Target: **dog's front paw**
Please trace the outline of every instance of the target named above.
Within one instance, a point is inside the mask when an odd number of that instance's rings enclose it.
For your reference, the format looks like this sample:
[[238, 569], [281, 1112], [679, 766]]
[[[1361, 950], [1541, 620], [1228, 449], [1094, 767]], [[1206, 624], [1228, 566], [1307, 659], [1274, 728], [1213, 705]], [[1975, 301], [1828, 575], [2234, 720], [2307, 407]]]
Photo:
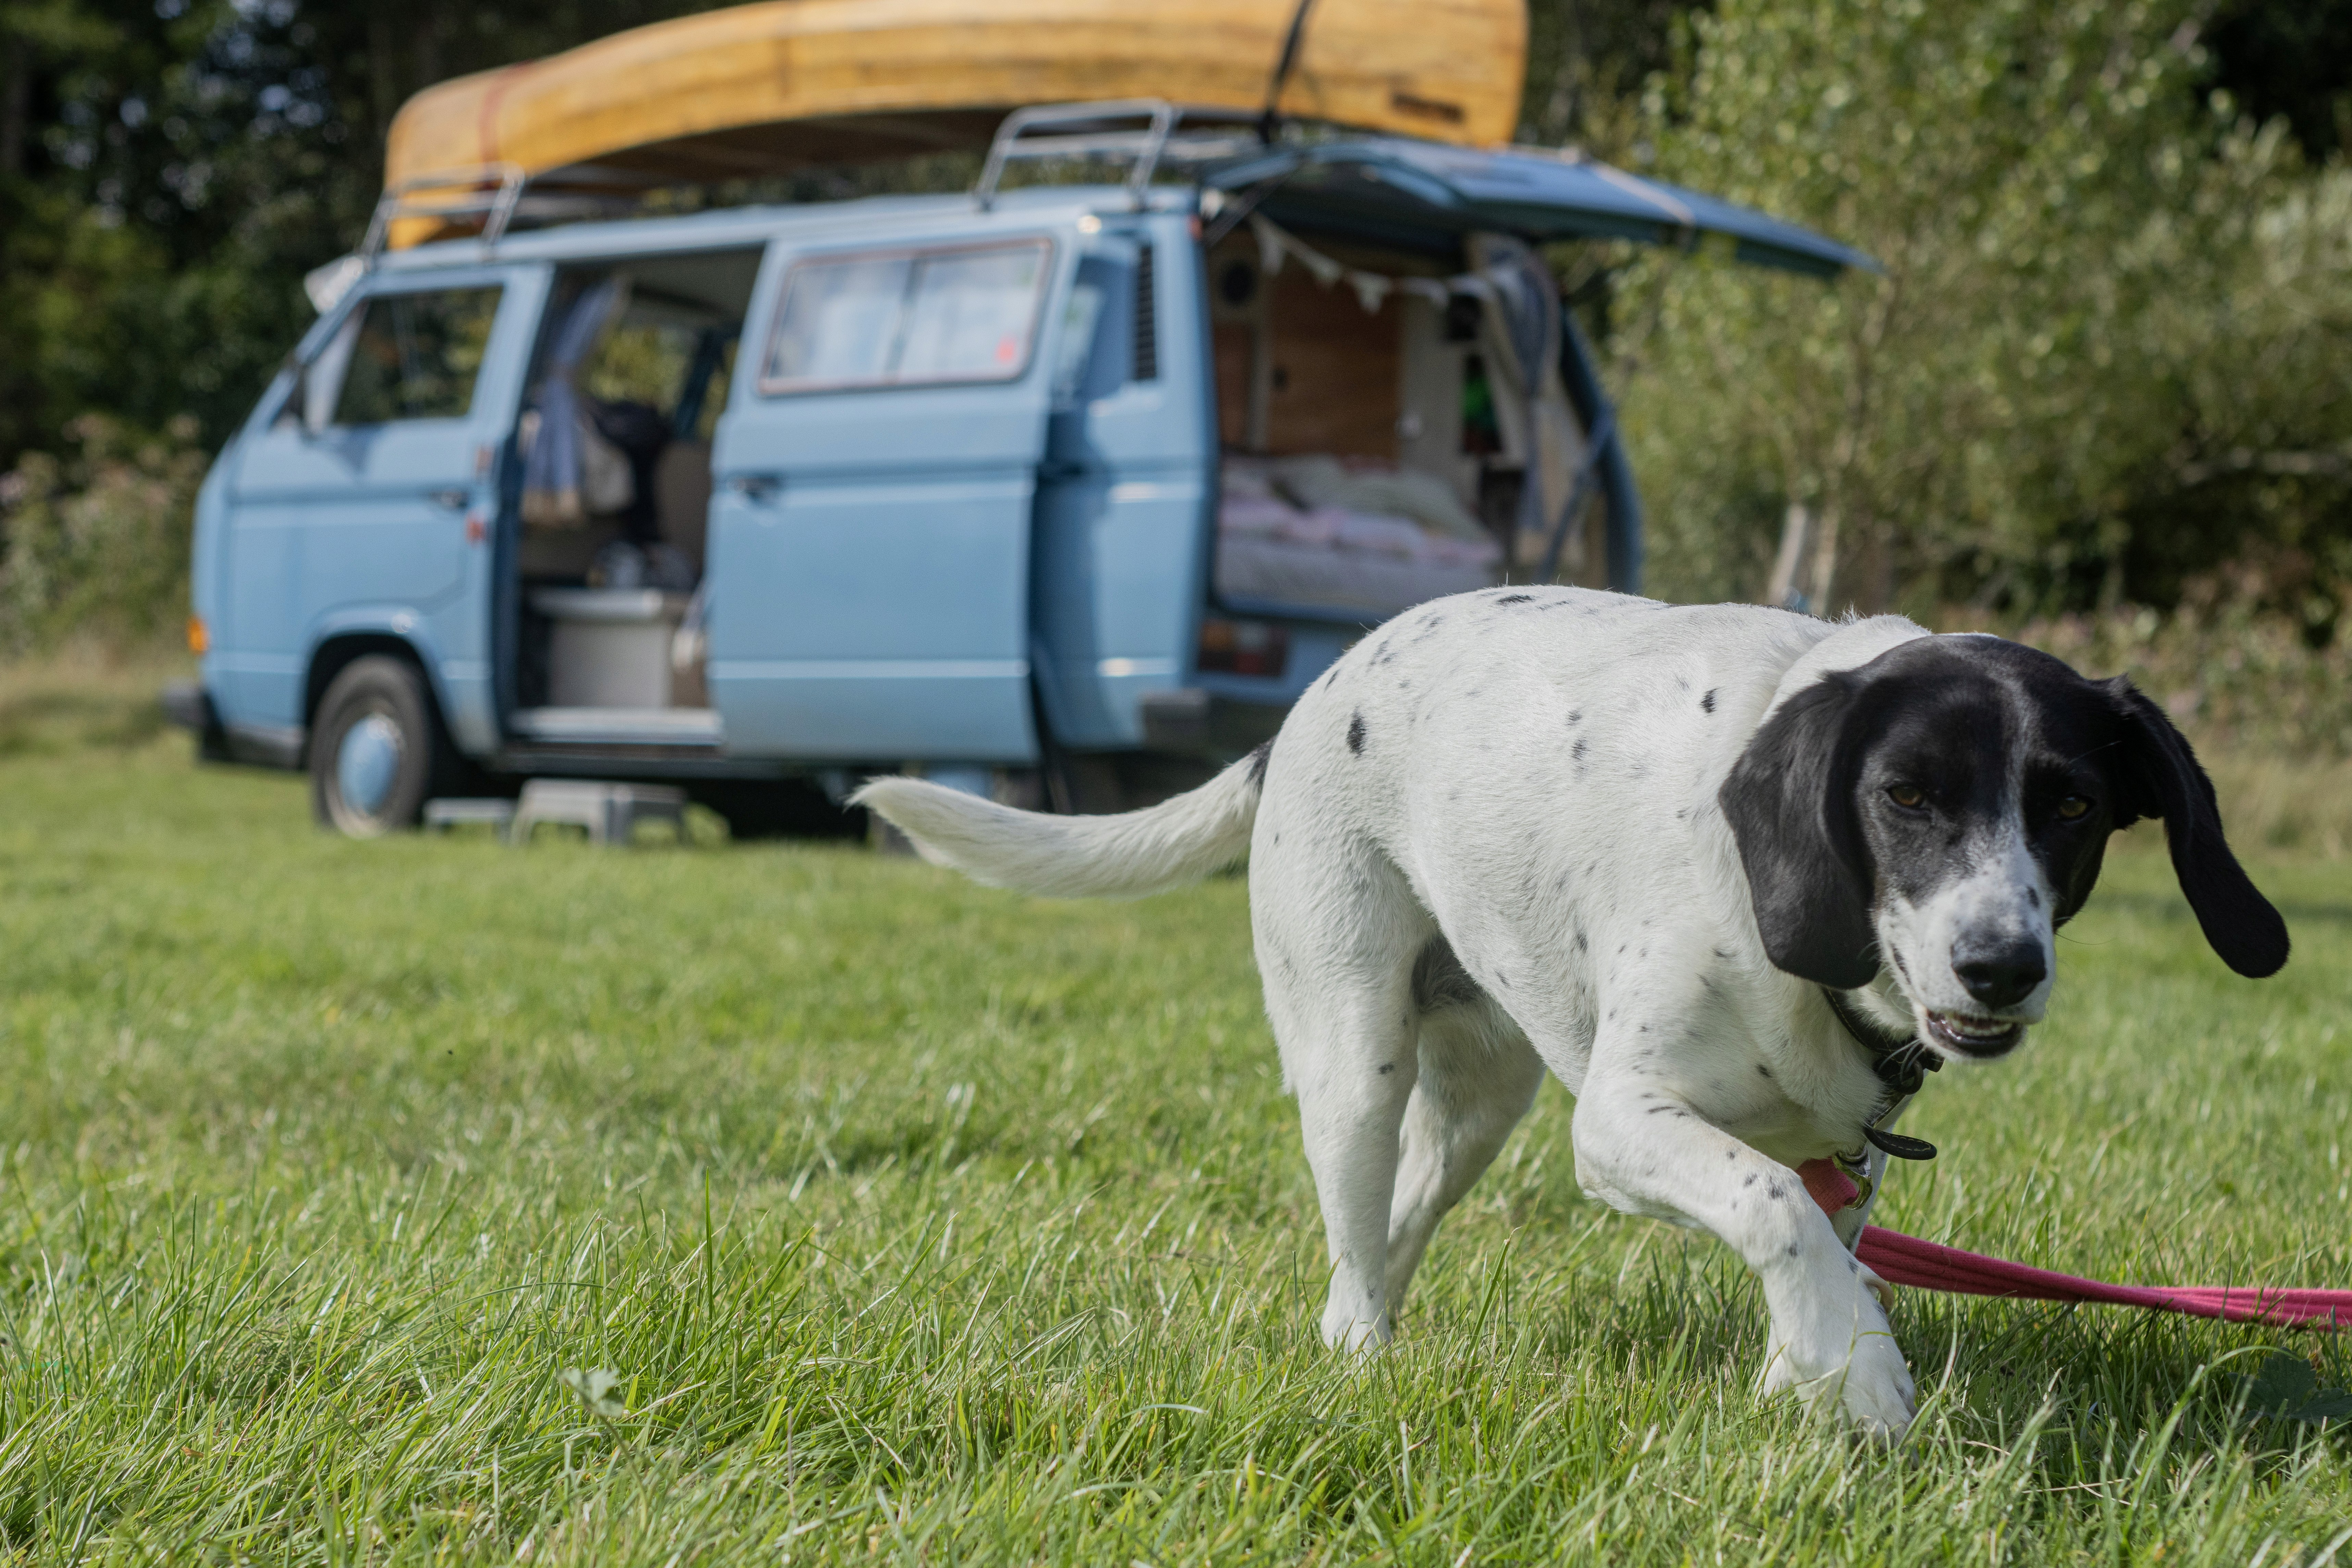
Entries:
[[1914, 1382], [1877, 1297], [1857, 1279], [1849, 1297], [1804, 1314], [1801, 1321], [1784, 1335], [1778, 1321], [1761, 1388], [1766, 1396], [1791, 1391], [1810, 1409], [1822, 1415], [1839, 1410], [1852, 1426], [1869, 1437], [1890, 1443], [1901, 1437], [1916, 1415]]
[[1342, 1300], [1336, 1290], [1321, 1317], [1320, 1336], [1327, 1346], [1350, 1352], [1369, 1352], [1378, 1350], [1391, 1340], [1393, 1331], [1389, 1315], [1383, 1309]]

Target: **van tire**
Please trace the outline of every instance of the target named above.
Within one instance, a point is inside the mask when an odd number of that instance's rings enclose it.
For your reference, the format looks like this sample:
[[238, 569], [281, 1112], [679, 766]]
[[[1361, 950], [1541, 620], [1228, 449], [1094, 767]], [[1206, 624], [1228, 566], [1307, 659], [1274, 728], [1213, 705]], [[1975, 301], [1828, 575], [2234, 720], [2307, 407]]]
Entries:
[[413, 665], [391, 656], [368, 655], [355, 659], [336, 675], [320, 701], [310, 736], [310, 770], [314, 816], [320, 825], [352, 837], [368, 838], [415, 826], [437, 779], [449, 769], [450, 757], [420, 673]]

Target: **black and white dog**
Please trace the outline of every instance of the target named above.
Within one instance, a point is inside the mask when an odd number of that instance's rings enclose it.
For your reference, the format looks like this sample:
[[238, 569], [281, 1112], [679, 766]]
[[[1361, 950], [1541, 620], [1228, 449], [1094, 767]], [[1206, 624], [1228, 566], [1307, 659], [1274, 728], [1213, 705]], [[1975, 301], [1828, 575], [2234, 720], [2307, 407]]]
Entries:
[[2212, 788], [2179, 732], [2128, 680], [2090, 681], [2042, 652], [1988, 636], [1934, 636], [1897, 616], [1835, 623], [1748, 605], [1680, 607], [1579, 589], [1498, 589], [1433, 601], [1380, 627], [1310, 687], [1270, 745], [1192, 793], [1145, 811], [1090, 819], [1030, 815], [910, 779], [875, 780], [859, 795], [936, 858], [985, 881], [1054, 896], [1138, 896], [1183, 884], [1248, 855], [1256, 958], [1327, 1226], [1332, 1273], [1322, 1333], [1350, 1348], [1381, 1342], [1435, 1226], [1494, 1157], [1549, 1069], [1573, 1093], [1576, 1168], [1585, 1192], [1622, 1210], [1708, 1230], [1738, 1251], [1762, 1280], [1771, 1319], [1765, 1391], [1789, 1388], [1885, 1437], [1911, 1421], [1915, 1387], [1883, 1308], [1892, 1292], [1853, 1256], [1868, 1199], [1831, 1218], [1809, 1198], [1793, 1168], [1832, 1157], [1873, 1192], [1919, 1066], [1998, 1058], [2046, 1011], [2055, 932], [2092, 891], [2108, 834], [2142, 817], [2163, 817], [2179, 883], [2215, 952], [2242, 975], [2270, 975], [2288, 956], [2287, 931], [2226, 847]]

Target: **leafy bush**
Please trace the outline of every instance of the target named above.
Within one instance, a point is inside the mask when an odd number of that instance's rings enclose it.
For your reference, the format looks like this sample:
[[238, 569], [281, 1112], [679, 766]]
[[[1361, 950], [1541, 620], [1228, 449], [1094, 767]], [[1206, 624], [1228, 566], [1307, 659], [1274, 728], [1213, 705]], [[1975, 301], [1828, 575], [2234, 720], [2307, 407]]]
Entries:
[[1759, 597], [1788, 507], [1804, 506], [1817, 524], [1797, 581], [1811, 604], [1928, 606], [1956, 599], [2017, 615], [2177, 598], [2189, 578], [2256, 544], [2300, 549], [2326, 584], [2352, 580], [2352, 365], [2340, 352], [2352, 305], [2352, 174], [2308, 172], [2282, 129], [2233, 124], [2226, 99], [2200, 100], [2200, 9], [2189, 0], [1988, 0], [1955, 6], [1859, 0], [1730, 0], [1694, 20], [1688, 71], [1654, 89], [1649, 113], [1660, 174], [1833, 233], [1875, 257], [1886, 270], [1828, 285], [1697, 259], [1650, 263], [1655, 327], [1626, 346], [1646, 362], [1625, 398], [1656, 537], [1657, 589], [1675, 598]]
[[160, 644], [175, 635], [186, 613], [194, 499], [206, 467], [192, 417], [174, 418], [160, 437], [142, 437], [106, 416], [90, 415], [73, 422], [67, 433], [78, 448], [68, 458], [31, 452], [0, 479], [0, 650], [20, 655], [81, 639], [121, 649]]

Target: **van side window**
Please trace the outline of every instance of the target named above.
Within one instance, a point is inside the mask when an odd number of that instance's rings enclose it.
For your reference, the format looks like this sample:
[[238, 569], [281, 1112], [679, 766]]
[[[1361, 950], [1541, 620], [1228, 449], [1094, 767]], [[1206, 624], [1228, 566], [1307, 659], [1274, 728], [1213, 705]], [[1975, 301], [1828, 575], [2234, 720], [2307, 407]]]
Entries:
[[1040, 238], [1011, 244], [804, 259], [791, 266], [761, 385], [768, 393], [1011, 380], [1024, 374], [1031, 357], [1051, 257], [1050, 243]]
[[367, 300], [334, 408], [333, 423], [347, 427], [403, 420], [463, 417], [467, 414], [501, 290], [488, 287], [384, 295]]

